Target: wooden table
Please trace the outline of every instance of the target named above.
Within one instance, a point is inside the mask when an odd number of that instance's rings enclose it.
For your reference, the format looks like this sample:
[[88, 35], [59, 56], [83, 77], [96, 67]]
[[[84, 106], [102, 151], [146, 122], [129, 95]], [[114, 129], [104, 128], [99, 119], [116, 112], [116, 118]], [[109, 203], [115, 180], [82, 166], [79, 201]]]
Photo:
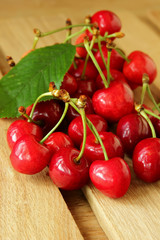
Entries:
[[[27, 45], [23, 45], [23, 35], [19, 34], [19, 36], [13, 34], [9, 39], [5, 42], [5, 37], [9, 38], [9, 34], [4, 31], [3, 23], [7, 25], [7, 29], [12, 29], [12, 25], [14, 27], [19, 23], [22, 27], [24, 23], [26, 27], [37, 27], [42, 26], [40, 27], [49, 31], [52, 25], [47, 23], [51, 20], [53, 24], [53, 29], [55, 29], [57, 24], [59, 26], [63, 25], [66, 18], [70, 17], [74, 23], [82, 22], [86, 15], [91, 14], [100, 9], [106, 9], [106, 7], [116, 13], [120, 13], [124, 21], [132, 20], [130, 26], [123, 21], [126, 31], [132, 31], [132, 24], [137, 24], [138, 32], [138, 36], [134, 35], [135, 39], [134, 40], [127, 39], [127, 41], [133, 43], [133, 45], [127, 47], [128, 52], [132, 50], [136, 46], [145, 51], [147, 47], [149, 54], [156, 58], [155, 61], [158, 62], [159, 58], [152, 46], [148, 50], [148, 40], [152, 45], [152, 40], [157, 42], [160, 35], [159, 29], [155, 26], [155, 18], [151, 11], [160, 9], [160, 5], [159, 0], [155, 0], [147, 3], [145, 0], [139, 1], [134, 1], [130, 2], [126, 0], [120, 1], [117, 0], [112, 3], [112, 1], [99, 1], [93, 4], [86, 2], [83, 0], [75, 3], [73, 0], [63, 1], [48, 1], [50, 0], [43, 1], [39, 0], [25, 1], [16, 0], [14, 1], [9, 0], [5, 1], [1, 1], [0, 22], [4, 35], [0, 35], [3, 41], [1, 46], [6, 56], [7, 55], [11, 55], [17, 62], [23, 53], [31, 46], [33, 34], [29, 34], [29, 29], [26, 29], [27, 37]], [[88, 202], [81, 191], [68, 192], [62, 191], [61, 192], [84, 239], [87, 240], [99, 240], [112, 239], [108, 228], [108, 234], [103, 231], [98, 222]], [[137, 42], [134, 44], [134, 41], [138, 41], [136, 39], [140, 39], [144, 36], [143, 31], [138, 25], [139, 23], [146, 27], [145, 31], [149, 30], [149, 32], [154, 34], [143, 41], [147, 44]], [[90, 200], [90, 192], [84, 189], [85, 194]], [[90, 201], [91, 206], [97, 210], [94, 202]], [[60, 39], [62, 35], [61, 34], [54, 38]], [[155, 93], [158, 89], [153, 86]], [[97, 217], [101, 225], [101, 218]], [[125, 43], [121, 43], [125, 49]], [[10, 48], [13, 43], [14, 48]], [[15, 51], [17, 42], [18, 47]], [[45, 43], [42, 39], [42, 45]], [[127, 13], [123, 12], [127, 9]], [[129, 16], [126, 20], [125, 17]], [[124, 238], [118, 238], [125, 240]]]

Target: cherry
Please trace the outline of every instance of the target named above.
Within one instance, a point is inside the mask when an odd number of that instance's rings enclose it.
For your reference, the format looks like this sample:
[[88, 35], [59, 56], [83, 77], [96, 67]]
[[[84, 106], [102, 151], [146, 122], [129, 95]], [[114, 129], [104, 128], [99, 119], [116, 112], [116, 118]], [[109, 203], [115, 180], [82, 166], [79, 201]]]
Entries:
[[[122, 159], [124, 155], [123, 150], [122, 144], [120, 140], [116, 135], [111, 132], [99, 132], [99, 135], [102, 140], [107, 153], [108, 158], [121, 157]], [[98, 159], [104, 160], [104, 154], [101, 146], [99, 142], [97, 142], [97, 141], [93, 134], [91, 134], [87, 136], [86, 141], [84, 153], [84, 156], [90, 163]]]
[[[118, 69], [116, 70], [122, 71], [125, 60], [122, 57], [115, 49], [112, 49], [110, 63], [110, 68], [113, 69]], [[96, 60], [97, 60], [98, 63], [102, 70], [106, 69], [104, 64], [99, 50], [94, 54]], [[101, 47], [104, 58], [107, 64], [108, 55], [108, 51], [106, 46], [104, 45]]]
[[74, 147], [74, 145], [72, 141], [68, 135], [62, 132], [54, 132], [44, 141], [44, 145], [47, 146], [47, 147], [52, 153], [53, 154], [59, 150], [60, 148], [65, 147]]
[[[38, 103], [35, 108], [32, 119], [35, 121], [39, 121], [41, 125], [44, 135], [46, 135], [55, 125], [59, 120], [63, 112], [63, 109], [59, 102], [56, 100], [52, 99], [50, 100], [44, 101], [38, 102]], [[26, 113], [29, 115], [33, 105], [31, 106], [30, 106], [26, 109]]]
[[[83, 128], [81, 116], [79, 116], [74, 119], [73, 119], [69, 125], [68, 130], [68, 134], [76, 146], [79, 147], [83, 139]], [[95, 114], [87, 114], [86, 116], [93, 124], [99, 133], [101, 131], [106, 131], [108, 127], [107, 122], [102, 117]], [[88, 126], [87, 127], [87, 135], [91, 134], [92, 133]]]
[[147, 138], [152, 136], [150, 128], [146, 120], [141, 116], [136, 113], [132, 113], [124, 116], [119, 120], [117, 127], [117, 134], [121, 140], [124, 148], [124, 151], [129, 154], [132, 154], [133, 151], [138, 142], [140, 142], [142, 139]]
[[13, 168], [17, 171], [24, 174], [31, 174], [29, 175], [35, 174], [43, 170], [48, 164], [50, 160], [51, 156], [51, 152], [44, 146], [37, 142], [37, 141], [33, 135], [27, 135], [24, 135], [20, 138], [17, 141], [13, 147], [12, 152], [11, 150], [10, 158]]
[[[104, 36], [105, 33], [108, 32], [108, 34], [111, 34], [115, 32], [119, 32], [121, 28], [121, 22], [118, 16], [114, 13], [110, 11], [106, 10], [102, 10], [97, 12], [91, 17], [91, 23], [97, 23], [100, 31], [100, 35]], [[92, 34], [87, 30], [86, 32], [87, 34], [90, 38], [91, 40]]]
[[111, 198], [119, 198], [123, 196], [127, 191], [130, 185], [131, 180], [131, 176], [129, 167], [125, 161], [122, 158], [116, 157], [106, 161], [102, 160], [97, 160], [95, 161], [91, 164], [89, 172], [90, 178], [96, 188], [100, 191], [105, 195]]
[[94, 94], [92, 98], [92, 102], [95, 113], [103, 117], [110, 122], [116, 122], [123, 116], [132, 112], [134, 104], [134, 97], [133, 92], [127, 83], [126, 83], [122, 81], [115, 80], [117, 81], [111, 81], [110, 86], [107, 88], [97, 90]]
[[[79, 114], [70, 104], [67, 112], [67, 118], [70, 122], [71, 121], [75, 118], [79, 116]], [[86, 95], [85, 96], [87, 97], [85, 109], [85, 113], [88, 114], [94, 114], [93, 106], [92, 105], [92, 101], [90, 97]], [[74, 97], [79, 97], [80, 95], [81, 94], [78, 94], [74, 95]]]
[[92, 96], [96, 89], [95, 82], [95, 80], [93, 79], [78, 79], [77, 77], [77, 84], [78, 86], [77, 91], [76, 93], [80, 95], [88, 95], [89, 97], [93, 97]]
[[133, 51], [128, 57], [128, 58], [130, 61], [129, 62], [125, 61], [123, 68], [123, 72], [129, 82], [139, 85], [142, 85], [142, 77], [144, 73], [148, 74], [149, 78], [149, 84], [151, 84], [154, 80], [157, 74], [157, 69], [155, 64], [153, 60], [150, 56], [145, 53], [141, 51]]
[[[153, 118], [150, 114], [150, 118], [151, 120], [153, 125], [156, 132], [157, 137], [159, 138], [160, 136], [160, 120], [154, 117]], [[160, 113], [158, 116], [160, 117]]]
[[[118, 80], [126, 82], [128, 81], [126, 79], [122, 72], [119, 71], [115, 69], [110, 69], [110, 73], [112, 77], [112, 80], [116, 80], [114, 81]], [[96, 85], [98, 89], [104, 88], [104, 84], [102, 79], [100, 75], [100, 73], [96, 79]], [[105, 70], [107, 69], [103, 70], [103, 73], [107, 80], [107, 70]]]
[[63, 148], [59, 149], [59, 151], [54, 154], [50, 162], [49, 167], [49, 174], [52, 180], [56, 186], [62, 189], [67, 190], [73, 190], [82, 188], [88, 182], [89, 178], [89, 168], [87, 160], [86, 160], [83, 156], [77, 164], [75, 161], [79, 154], [79, 152], [76, 148], [66, 147], [68, 148]]
[[9, 127], [7, 131], [7, 141], [10, 148], [11, 149], [12, 149], [14, 145], [20, 137], [26, 134], [35, 136], [38, 142], [39, 141], [42, 139], [43, 135], [42, 129], [37, 125], [33, 123], [30, 123], [24, 120], [20, 119], [15, 121], [9, 126]]
[[148, 138], [139, 142], [136, 146], [133, 153], [133, 168], [136, 175], [141, 179], [146, 182], [154, 182], [159, 180], [160, 178], [160, 139], [158, 138]]
[[62, 82], [61, 89], [64, 89], [71, 95], [75, 93], [77, 89], [78, 85], [76, 80], [75, 77], [74, 78], [71, 74], [67, 73], [66, 73], [64, 77]]

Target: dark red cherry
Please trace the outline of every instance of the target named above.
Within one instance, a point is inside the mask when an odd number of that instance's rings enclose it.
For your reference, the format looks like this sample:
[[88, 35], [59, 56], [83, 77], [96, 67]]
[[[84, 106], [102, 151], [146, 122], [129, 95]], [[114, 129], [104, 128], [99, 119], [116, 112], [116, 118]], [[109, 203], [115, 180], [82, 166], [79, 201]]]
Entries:
[[[119, 71], [114, 69], [110, 69], [110, 73], [112, 78], [111, 81], [116, 80], [114, 81], [118, 80], [122, 81], [127, 82], [125, 77], [122, 72]], [[98, 89], [104, 88], [103, 80], [102, 79], [100, 75], [100, 73], [96, 79], [96, 85]], [[103, 73], [106, 78], [107, 81], [107, 70], [103, 70]]]
[[[156, 135], [159, 139], [160, 137], [160, 120], [154, 117], [150, 117], [151, 120], [153, 125], [156, 132]], [[157, 115], [160, 117], [160, 114]]]
[[[41, 125], [44, 135], [48, 133], [55, 125], [59, 120], [63, 112], [63, 108], [59, 102], [59, 101], [53, 99], [51, 100], [43, 101], [38, 103], [35, 108], [35, 110], [33, 114], [33, 120], [35, 121], [39, 121]], [[32, 106], [30, 108], [30, 105], [26, 110], [26, 112], [29, 116]]]
[[88, 182], [89, 178], [89, 168], [87, 160], [83, 157], [81, 158], [79, 164], [75, 163], [75, 158], [77, 158], [79, 154], [79, 150], [69, 147], [67, 148], [62, 148], [57, 152], [54, 154], [50, 162], [49, 167], [49, 174], [52, 180], [56, 186], [62, 189], [67, 190], [73, 190], [82, 188]]
[[65, 89], [70, 95], [74, 94], [76, 91], [78, 86], [77, 83], [76, 79], [71, 74], [67, 73], [66, 73], [63, 80], [61, 87], [61, 89]]
[[74, 145], [72, 141], [68, 135], [62, 132], [55, 132], [51, 134], [44, 142], [44, 144], [52, 153], [53, 154], [59, 150], [60, 148], [65, 147], [74, 147]]
[[21, 119], [14, 121], [9, 127], [7, 131], [7, 141], [10, 148], [11, 149], [12, 149], [14, 145], [20, 137], [26, 134], [35, 136], [38, 142], [39, 141], [42, 139], [43, 135], [42, 129], [37, 125], [33, 123], [31, 123]]
[[130, 185], [131, 179], [131, 175], [129, 167], [125, 161], [121, 158], [118, 157], [110, 159], [108, 161], [100, 160], [95, 161], [91, 164], [89, 172], [90, 178], [96, 188], [100, 191], [105, 195], [111, 198], [119, 198], [125, 195]]
[[147, 122], [142, 116], [137, 114], [138, 113], [133, 113], [125, 116], [120, 119], [117, 126], [117, 134], [121, 140], [122, 143], [124, 148], [124, 151], [129, 154], [132, 154], [133, 151], [138, 142], [139, 142], [143, 139], [150, 137], [152, 136], [151, 131], [149, 126]]
[[[111, 69], [115, 69], [121, 71], [122, 71], [125, 60], [122, 57], [114, 48], [111, 53], [110, 66]], [[101, 56], [99, 49], [94, 55], [98, 63], [102, 70], [106, 69], [105, 68], [105, 66], [101, 57]], [[107, 64], [108, 55], [108, 51], [105, 45], [103, 45], [102, 48], [102, 52], [104, 56], [104, 58]]]
[[[99, 132], [99, 135], [102, 140], [107, 153], [108, 158], [120, 157], [123, 158], [124, 154], [122, 144], [120, 140], [116, 135], [111, 132]], [[98, 159], [104, 160], [104, 154], [101, 146], [99, 142], [97, 144], [97, 142], [93, 134], [91, 134], [87, 136], [86, 141], [84, 153], [84, 156], [90, 163]]]
[[22, 137], [18, 139], [13, 148], [11, 152], [10, 158], [13, 168], [17, 171], [24, 174], [28, 174], [30, 175], [35, 174], [41, 171], [47, 166], [49, 162], [51, 157], [51, 152], [48, 150], [49, 149], [38, 142], [37, 141], [33, 135], [23, 135]]
[[[111, 34], [115, 32], [119, 32], [121, 28], [121, 22], [118, 16], [114, 13], [110, 11], [106, 10], [102, 10], [97, 12], [91, 17], [91, 23], [97, 23], [100, 31], [100, 35], [104, 36], [105, 33], [108, 32], [108, 34]], [[87, 34], [91, 39], [92, 35], [87, 29]]]
[[160, 139], [158, 138], [148, 138], [139, 142], [136, 146], [133, 153], [133, 168], [136, 175], [141, 179], [146, 182], [154, 182], [160, 180]]
[[142, 85], [142, 77], [144, 73], [148, 74], [149, 78], [149, 83], [151, 84], [154, 80], [157, 74], [157, 69], [155, 63], [151, 57], [145, 53], [141, 51], [133, 51], [128, 57], [128, 58], [130, 61], [129, 63], [125, 61], [123, 68], [123, 72], [129, 82], [139, 85]]
[[[81, 116], [79, 116], [74, 119], [73, 119], [69, 125], [68, 130], [68, 134], [76, 146], [79, 147], [83, 139], [83, 126]], [[107, 122], [102, 117], [95, 114], [90, 114], [86, 115], [86, 116], [93, 124], [99, 133], [101, 131], [106, 131], [108, 127]], [[91, 134], [92, 133], [88, 126], [87, 127], [87, 135]]]
[[76, 93], [80, 95], [88, 95], [89, 97], [93, 97], [92, 96], [94, 93], [96, 89], [95, 80], [93, 79], [87, 79], [81, 80], [83, 79], [77, 79], [77, 84], [78, 86], [77, 91]]
[[133, 92], [127, 83], [120, 81], [116, 80], [118, 81], [111, 81], [110, 85], [108, 88], [104, 88], [96, 91], [93, 96], [92, 98], [92, 102], [94, 110], [97, 114], [101, 116], [110, 122], [116, 122], [120, 120], [120, 118], [132, 112], [133, 111], [134, 101], [134, 97]]

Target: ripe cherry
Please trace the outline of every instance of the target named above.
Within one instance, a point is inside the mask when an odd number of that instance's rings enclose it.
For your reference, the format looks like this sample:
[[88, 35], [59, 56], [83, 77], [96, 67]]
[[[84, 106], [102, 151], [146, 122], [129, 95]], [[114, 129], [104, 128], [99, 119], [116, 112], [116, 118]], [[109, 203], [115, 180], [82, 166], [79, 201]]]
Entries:
[[66, 148], [62, 148], [57, 152], [54, 154], [50, 162], [49, 167], [49, 174], [52, 180], [56, 186], [62, 189], [67, 190], [73, 190], [82, 188], [88, 182], [89, 178], [89, 168], [87, 160], [86, 160], [83, 156], [77, 164], [75, 161], [79, 154], [79, 151], [74, 148], [68, 147]]
[[[35, 108], [33, 115], [33, 117], [32, 117], [34, 121], [40, 122], [43, 132], [44, 135], [46, 135], [55, 125], [59, 120], [63, 112], [63, 108], [57, 100], [52, 99], [50, 100], [39, 102], [38, 103]], [[26, 109], [26, 113], [29, 115], [32, 108], [32, 106], [30, 106]]]
[[150, 128], [146, 120], [141, 116], [136, 113], [132, 113], [124, 116], [119, 120], [117, 127], [117, 134], [121, 140], [122, 143], [124, 148], [125, 153], [132, 154], [133, 151], [138, 142], [140, 142], [142, 139], [147, 138], [152, 136]]
[[97, 114], [103, 117], [110, 122], [116, 122], [123, 116], [132, 112], [134, 104], [134, 97], [133, 92], [127, 83], [121, 81], [115, 80], [117, 81], [111, 81], [110, 86], [107, 88], [100, 89], [95, 92], [92, 98], [92, 102], [94, 110]]
[[53, 132], [44, 142], [44, 144], [52, 153], [53, 154], [59, 150], [60, 148], [65, 147], [74, 147], [74, 145], [72, 141], [68, 135], [62, 132]]
[[[119, 32], [121, 28], [121, 22], [118, 16], [114, 13], [110, 11], [106, 10], [102, 10], [97, 12], [91, 17], [91, 23], [97, 23], [100, 31], [100, 35], [104, 36], [105, 33], [108, 32], [108, 34], [111, 34], [115, 32]], [[92, 35], [87, 29], [87, 34], [91, 39]]]
[[89, 95], [87, 96], [92, 97], [93, 93], [94, 95], [95, 89], [96, 91], [95, 80], [93, 79], [78, 79], [77, 77], [77, 82], [78, 88], [77, 86], [77, 91], [76, 93], [80, 95]]
[[[79, 147], [83, 139], [83, 128], [81, 116], [79, 116], [74, 119], [73, 119], [69, 125], [68, 130], [68, 134], [76, 146]], [[102, 117], [95, 114], [89, 114], [85, 116], [93, 123], [93, 124], [99, 133], [101, 131], [106, 131], [108, 127], [108, 125], [106, 121]], [[92, 133], [88, 126], [87, 127], [87, 135], [91, 134]]]
[[[99, 135], [102, 140], [103, 143], [107, 153], [108, 158], [121, 157], [122, 159], [124, 155], [123, 150], [122, 144], [120, 140], [116, 135], [111, 132], [99, 132]], [[93, 134], [91, 134], [87, 136], [86, 141], [84, 153], [84, 156], [90, 163], [98, 159], [104, 160], [104, 154], [101, 146], [99, 142], [97, 144], [97, 141]]]
[[35, 174], [43, 170], [48, 164], [50, 160], [51, 156], [51, 152], [44, 146], [37, 141], [33, 135], [24, 135], [20, 138], [19, 138], [13, 147], [12, 152], [11, 150], [10, 158], [13, 168], [17, 171], [24, 174], [28, 174], [30, 175]]
[[136, 175], [141, 179], [146, 182], [154, 182], [159, 180], [160, 178], [160, 139], [158, 138], [148, 138], [139, 142], [136, 146], [133, 153], [133, 168]]
[[157, 74], [157, 69], [155, 64], [153, 60], [150, 56], [143, 52], [139, 51], [134, 51], [128, 56], [128, 60], [129, 58], [130, 62], [125, 61], [123, 68], [123, 72], [129, 82], [139, 85], [142, 85], [142, 77], [145, 72], [149, 77], [149, 84], [151, 84], [154, 80]]
[[65, 89], [70, 95], [74, 94], [76, 91], [78, 86], [77, 83], [76, 79], [71, 74], [67, 73], [66, 73], [64, 77], [62, 82], [61, 89]]
[[105, 195], [111, 198], [119, 198], [123, 196], [127, 191], [130, 185], [131, 180], [131, 176], [129, 167], [125, 161], [122, 158], [116, 157], [106, 161], [102, 160], [97, 160], [95, 161], [91, 164], [89, 172], [90, 178], [95, 187]]
[[[110, 63], [110, 67], [111, 69], [115, 69], [121, 71], [122, 71], [125, 60], [122, 57], [115, 49], [112, 49]], [[105, 68], [105, 65], [104, 65], [99, 49], [94, 55], [98, 63], [102, 70], [106, 69]], [[107, 64], [108, 55], [108, 51], [105, 45], [103, 45], [102, 48], [102, 52], [104, 56], [104, 58]]]
[[26, 134], [35, 136], [38, 142], [39, 141], [42, 139], [43, 135], [42, 129], [37, 125], [33, 123], [31, 123], [21, 119], [14, 121], [9, 127], [7, 131], [7, 141], [10, 148], [11, 149], [12, 149], [14, 145], [20, 137]]

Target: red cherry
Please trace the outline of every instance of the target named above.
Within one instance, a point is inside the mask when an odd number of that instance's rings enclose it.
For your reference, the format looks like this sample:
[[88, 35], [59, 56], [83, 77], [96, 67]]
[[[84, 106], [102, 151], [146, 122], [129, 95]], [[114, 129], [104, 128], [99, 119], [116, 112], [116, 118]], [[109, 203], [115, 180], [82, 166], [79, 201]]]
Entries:
[[124, 63], [123, 70], [124, 75], [125, 75], [129, 82], [139, 85], [142, 85], [142, 77], [144, 73], [148, 74], [150, 80], [149, 81], [150, 85], [153, 82], [157, 74], [157, 69], [155, 64], [152, 58], [143, 52], [139, 51], [133, 51], [128, 57], [128, 58], [130, 61], [129, 63], [127, 62]]
[[[112, 77], [112, 81], [115, 80], [115, 81], [118, 80], [122, 81], [127, 82], [125, 77], [122, 72], [119, 71], [114, 69], [110, 69], [110, 73]], [[96, 79], [96, 85], [98, 89], [104, 88], [103, 80], [102, 79], [100, 75], [100, 73]], [[103, 70], [103, 73], [106, 78], [107, 81], [107, 70]]]
[[26, 134], [35, 136], [38, 142], [39, 141], [42, 139], [43, 135], [42, 129], [37, 125], [33, 123], [28, 122], [24, 120], [19, 119], [19, 120], [14, 121], [9, 127], [7, 131], [7, 141], [10, 148], [11, 149], [12, 149], [14, 145], [20, 137]]
[[124, 148], [124, 151], [129, 154], [132, 154], [133, 151], [138, 142], [145, 138], [151, 137], [151, 131], [149, 126], [146, 120], [141, 116], [135, 113], [133, 113], [125, 116], [120, 119], [117, 126], [117, 134], [121, 140], [122, 143]]
[[[102, 140], [107, 153], [108, 158], [121, 157], [122, 159], [124, 155], [123, 150], [122, 144], [120, 140], [116, 135], [111, 132], [100, 132], [99, 135]], [[90, 163], [98, 159], [104, 160], [104, 154], [101, 146], [100, 143], [97, 143], [95, 138], [94, 135], [91, 134], [87, 136], [86, 141], [84, 153], [84, 156]]]
[[160, 139], [156, 138], [148, 138], [139, 142], [136, 146], [133, 153], [133, 167], [134, 171], [139, 178], [146, 182], [154, 182], [159, 180], [160, 178]]
[[[150, 115], [151, 117], [150, 118], [154, 127], [154, 128], [156, 132], [156, 135], [159, 139], [160, 135], [160, 120]], [[160, 117], [160, 113], [158, 116]]]
[[[35, 121], [39, 121], [41, 124], [44, 135], [46, 135], [55, 125], [59, 120], [63, 112], [63, 109], [59, 102], [57, 100], [51, 99], [53, 100], [49, 100], [40, 102], [39, 101], [35, 108], [33, 115], [33, 120]], [[30, 106], [26, 109], [26, 113], [29, 115], [33, 105], [31, 106]]]
[[92, 98], [92, 102], [94, 110], [97, 114], [103, 117], [107, 120], [111, 122], [116, 122], [123, 116], [128, 114], [132, 112], [134, 104], [134, 97], [133, 92], [127, 83], [120, 81], [116, 80], [118, 81], [112, 81], [110, 84], [109, 88], [100, 89], [95, 92]]
[[129, 167], [125, 161], [121, 158], [118, 157], [110, 159], [108, 161], [100, 160], [95, 161], [91, 164], [90, 168], [89, 173], [91, 180], [97, 189], [103, 193], [105, 195], [111, 198], [119, 198], [123, 196], [127, 191], [130, 185], [131, 180], [131, 176]]
[[76, 149], [69, 147], [67, 148], [61, 148], [58, 152], [54, 154], [50, 162], [49, 167], [49, 174], [51, 178], [55, 185], [62, 189], [67, 190], [73, 190], [82, 188], [88, 182], [89, 178], [89, 168], [87, 160], [83, 157], [81, 158], [79, 163], [77, 165], [74, 160], [78, 157], [79, 153], [80, 152]]
[[[111, 53], [110, 66], [111, 69], [116, 69], [120, 71], [122, 71], [125, 60], [122, 57], [117, 51], [113, 49]], [[98, 63], [102, 70], [106, 69], [105, 68], [105, 66], [101, 57], [100, 51], [98, 50], [94, 55]], [[108, 55], [108, 51], [105, 45], [103, 45], [102, 48], [102, 52], [104, 56], [104, 58], [107, 64]]]
[[[92, 61], [89, 61], [88, 60], [86, 69], [85, 74], [85, 78], [88, 79], [96, 79], [96, 78], [98, 74], [98, 72]], [[81, 59], [82, 60], [79, 60], [77, 64], [77, 68], [72, 70], [72, 71], [69, 72], [76, 78], [81, 78], [81, 77], [83, 70], [85, 61]]]
[[96, 89], [95, 83], [94, 79], [87, 79], [81, 80], [83, 79], [77, 79], [77, 84], [78, 86], [77, 91], [76, 93], [80, 95], [88, 95], [89, 97], [93, 97], [92, 96], [94, 93]]
[[[104, 36], [105, 33], [108, 32], [108, 34], [111, 34], [115, 32], [119, 32], [121, 28], [121, 22], [118, 16], [114, 13], [110, 11], [106, 10], [102, 10], [97, 12], [91, 17], [91, 23], [97, 23], [100, 31], [100, 35]], [[87, 29], [87, 34], [91, 39], [92, 35]]]
[[[79, 116], [79, 114], [70, 104], [67, 112], [67, 120], [71, 121], [75, 118]], [[90, 97], [86, 95], [85, 96], [87, 97], [85, 109], [85, 113], [88, 114], [94, 114], [93, 106], [92, 105], [92, 101]], [[73, 96], [75, 97], [79, 97], [80, 94], [76, 94], [76, 95]]]
[[[68, 134], [74, 143], [75, 145], [79, 147], [83, 139], [83, 126], [81, 116], [79, 116], [74, 119], [73, 119], [69, 125], [68, 130]], [[86, 116], [93, 124], [99, 133], [101, 131], [106, 131], [108, 127], [107, 122], [102, 117], [95, 114], [90, 114], [86, 115]], [[88, 126], [87, 127], [87, 136], [92, 133]]]
[[28, 174], [30, 175], [35, 174], [41, 171], [47, 166], [49, 162], [51, 157], [51, 153], [46, 147], [41, 144], [37, 142], [33, 135], [24, 135], [20, 138], [19, 138], [13, 147], [10, 157], [11, 162], [14, 169], [19, 172], [24, 174]]
[[52, 153], [53, 154], [59, 150], [60, 148], [65, 147], [74, 147], [74, 145], [72, 141], [68, 135], [62, 132], [55, 132], [51, 134], [44, 142], [44, 144]]
[[61, 87], [61, 89], [65, 89], [70, 95], [74, 94], [76, 91], [78, 86], [77, 83], [76, 79], [71, 74], [67, 73], [66, 73], [63, 80]]

